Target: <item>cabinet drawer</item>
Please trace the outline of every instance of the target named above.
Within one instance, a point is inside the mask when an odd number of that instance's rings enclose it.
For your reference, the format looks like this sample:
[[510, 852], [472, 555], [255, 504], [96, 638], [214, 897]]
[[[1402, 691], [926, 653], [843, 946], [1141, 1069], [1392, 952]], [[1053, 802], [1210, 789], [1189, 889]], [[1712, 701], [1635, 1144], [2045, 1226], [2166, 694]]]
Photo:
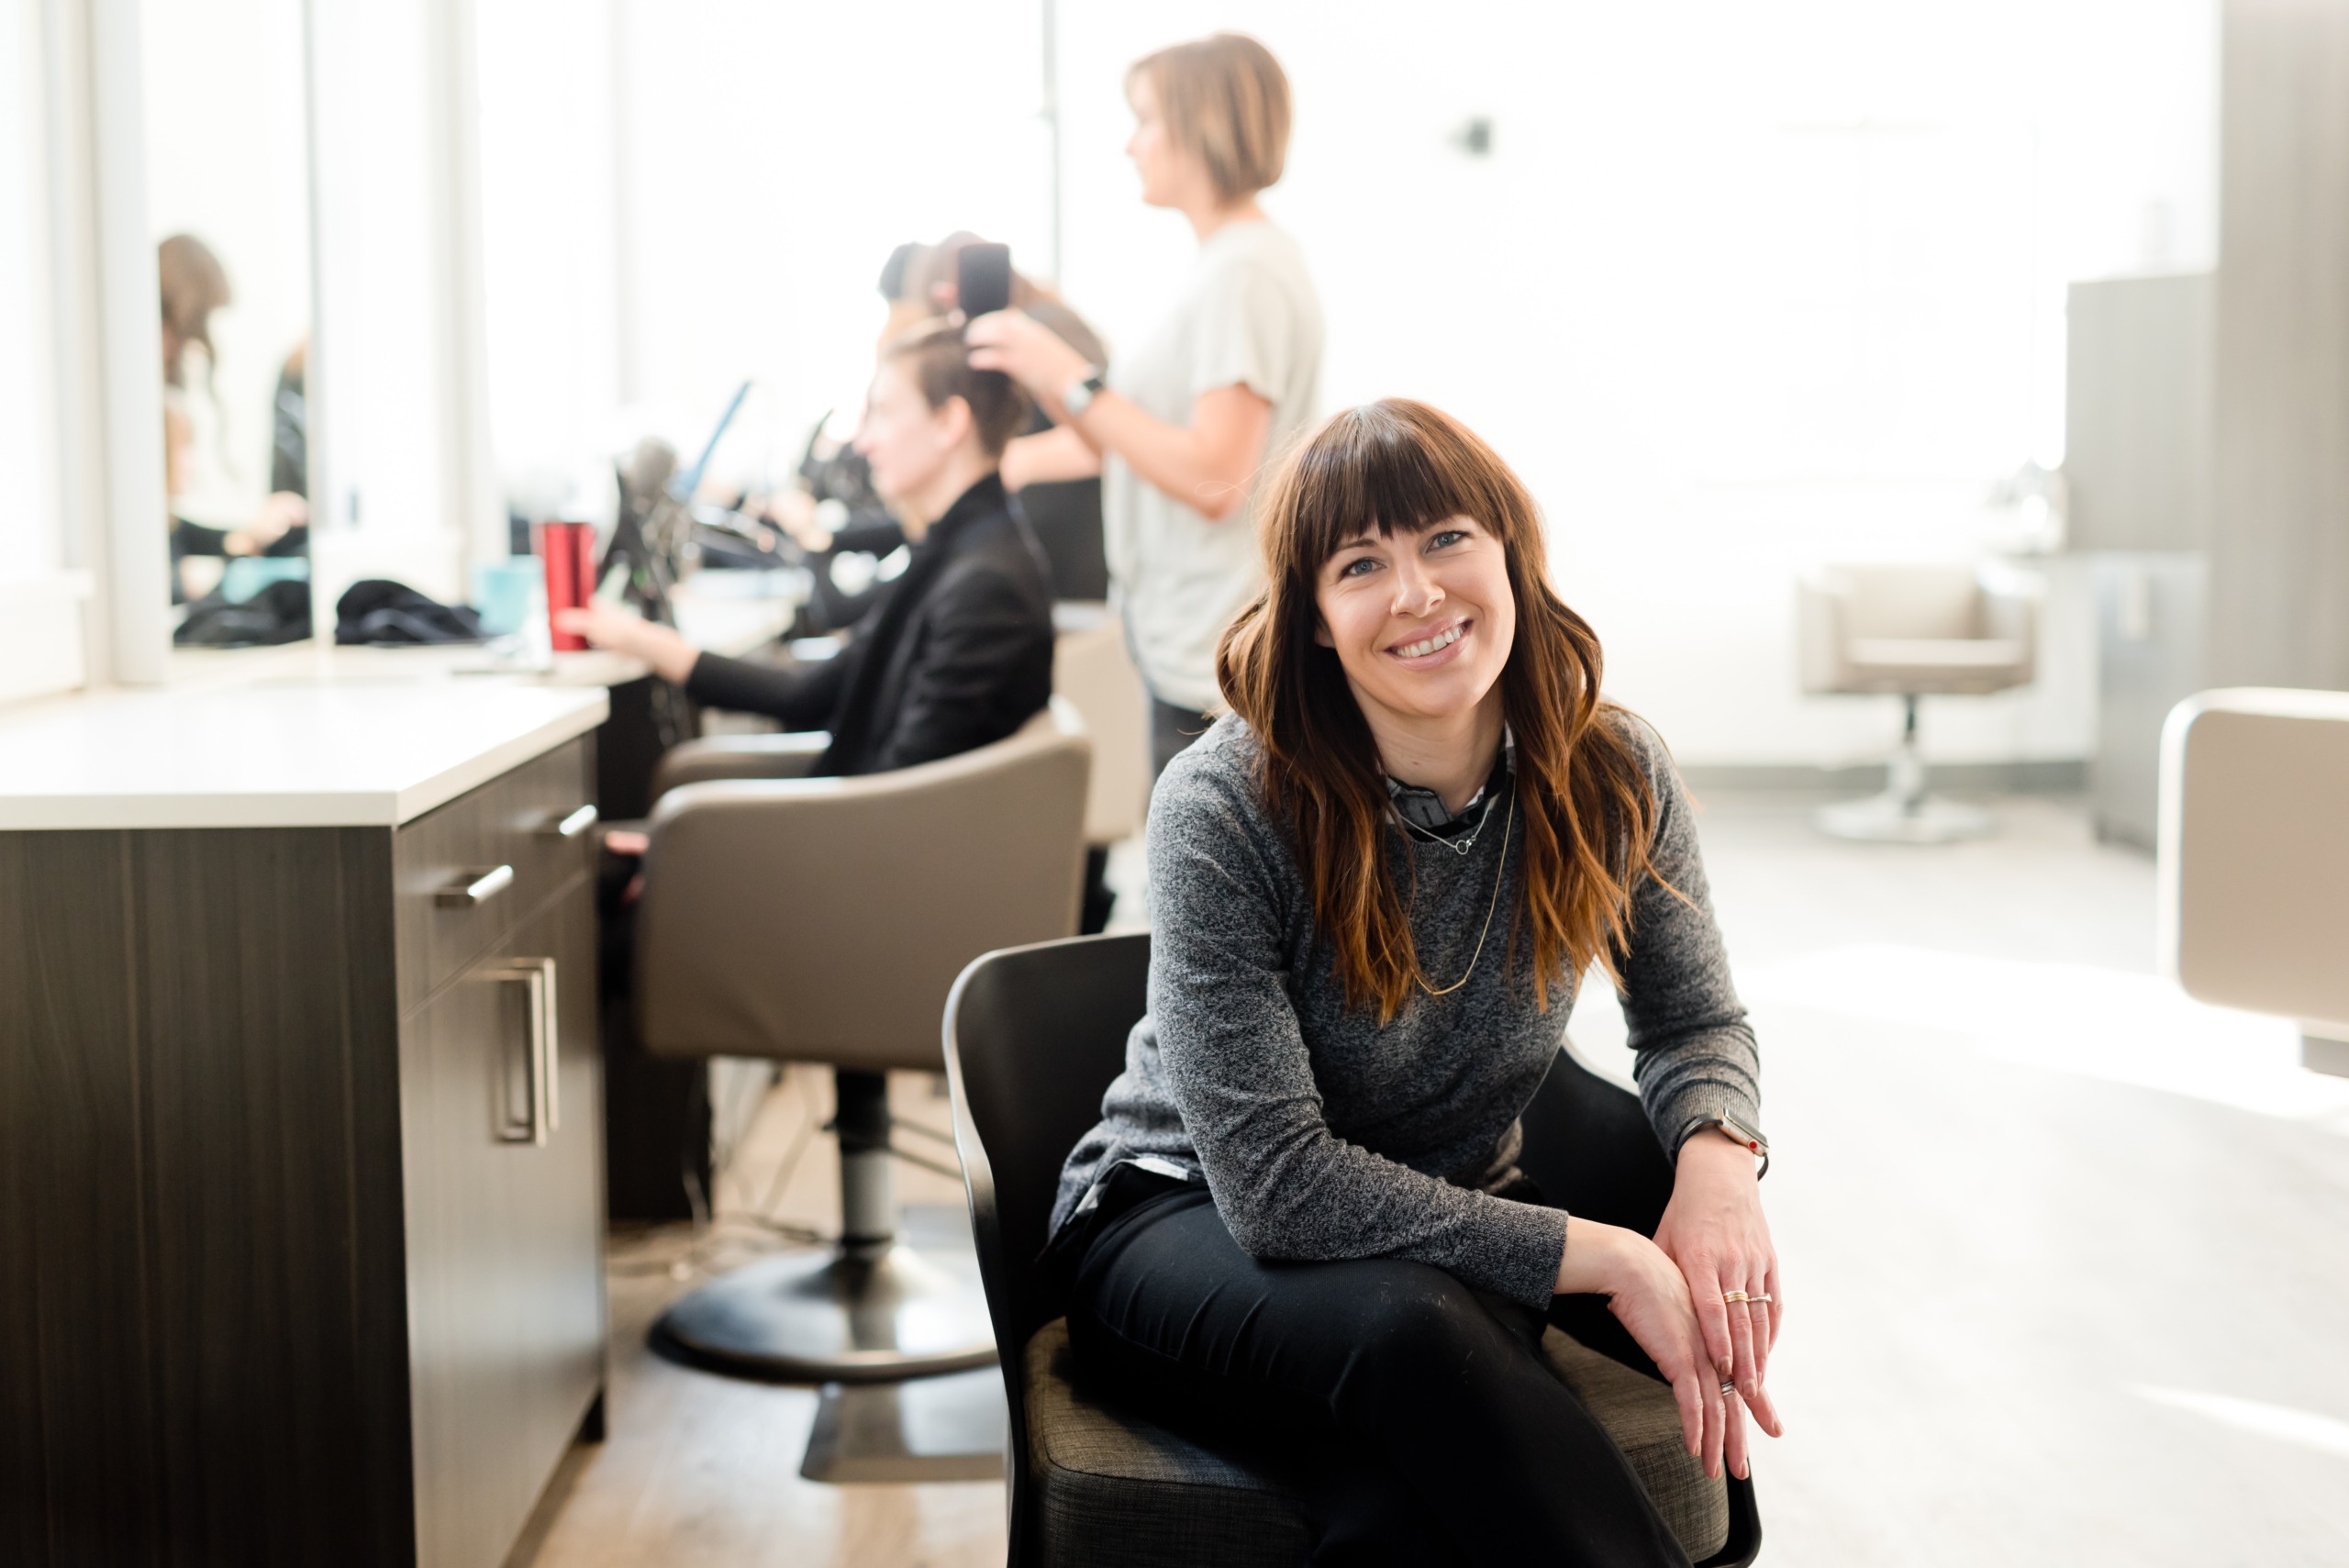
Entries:
[[602, 1385], [605, 1331], [602, 1249], [600, 1054], [596, 1035], [595, 915], [586, 885], [573, 881], [569, 891], [516, 927], [505, 943], [467, 966], [400, 1025], [400, 1107], [417, 1562], [437, 1568], [495, 1568], [503, 1562]]
[[[579, 829], [578, 812], [594, 799], [592, 755], [584, 736], [501, 776], [399, 828], [393, 842], [399, 1006], [403, 1015], [420, 1004], [437, 987], [503, 939], [565, 883], [592, 865], [594, 833]], [[559, 831], [567, 821], [575, 828], [570, 839]]]

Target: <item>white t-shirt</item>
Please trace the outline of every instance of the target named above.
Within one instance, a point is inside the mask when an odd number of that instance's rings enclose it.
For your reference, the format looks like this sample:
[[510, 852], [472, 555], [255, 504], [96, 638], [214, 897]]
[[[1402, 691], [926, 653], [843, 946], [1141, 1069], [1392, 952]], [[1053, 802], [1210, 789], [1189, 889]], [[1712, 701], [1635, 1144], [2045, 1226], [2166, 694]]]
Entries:
[[[1316, 411], [1324, 327], [1316, 292], [1296, 241], [1267, 221], [1249, 220], [1221, 228], [1203, 244], [1175, 308], [1137, 351], [1110, 366], [1108, 384], [1157, 418], [1187, 427], [1198, 395], [1241, 384], [1269, 402], [1273, 410], [1264, 457], [1269, 461]], [[1255, 533], [1252, 497], [1216, 523], [1152, 485], [1112, 452], [1102, 465], [1105, 543], [1114, 589], [1140, 668], [1152, 693], [1165, 702], [1202, 712], [1221, 706], [1214, 672], [1215, 647], [1223, 628], [1262, 587], [1262, 563]]]

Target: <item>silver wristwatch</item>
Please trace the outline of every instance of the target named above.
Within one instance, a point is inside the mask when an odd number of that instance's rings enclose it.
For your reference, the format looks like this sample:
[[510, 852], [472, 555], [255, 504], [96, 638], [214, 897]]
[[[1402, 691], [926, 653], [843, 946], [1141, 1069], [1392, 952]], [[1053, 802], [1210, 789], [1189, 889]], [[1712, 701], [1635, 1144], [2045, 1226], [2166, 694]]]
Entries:
[[1062, 396], [1062, 405], [1071, 417], [1082, 416], [1097, 395], [1107, 389], [1102, 367], [1090, 366], [1080, 379], [1071, 384]]
[[1742, 1146], [1762, 1161], [1757, 1179], [1766, 1174], [1770, 1161], [1769, 1142], [1765, 1136], [1739, 1118], [1728, 1115], [1702, 1118], [1690, 1129], [1688, 1136], [1694, 1136], [1709, 1129], [1713, 1130]]

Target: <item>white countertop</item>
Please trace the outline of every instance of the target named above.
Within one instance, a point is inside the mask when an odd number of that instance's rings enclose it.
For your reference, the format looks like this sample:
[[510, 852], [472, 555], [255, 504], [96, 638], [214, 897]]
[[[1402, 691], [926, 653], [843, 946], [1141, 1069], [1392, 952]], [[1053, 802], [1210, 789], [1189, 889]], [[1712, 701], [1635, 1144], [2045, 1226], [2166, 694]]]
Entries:
[[0, 829], [394, 826], [406, 822], [603, 723], [609, 708], [605, 687], [506, 682], [263, 679], [245, 683], [75, 695], [0, 709]]

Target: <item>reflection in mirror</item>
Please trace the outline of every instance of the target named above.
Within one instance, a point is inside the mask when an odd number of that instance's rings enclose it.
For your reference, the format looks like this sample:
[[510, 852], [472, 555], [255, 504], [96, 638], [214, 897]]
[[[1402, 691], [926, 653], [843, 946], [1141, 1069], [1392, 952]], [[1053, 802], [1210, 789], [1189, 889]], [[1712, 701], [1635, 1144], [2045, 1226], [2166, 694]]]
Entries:
[[220, 647], [290, 641], [308, 636], [306, 371], [312, 327], [303, 0], [141, 0], [148, 217], [157, 248], [168, 517], [159, 520], [159, 546], [168, 539], [179, 644]]

